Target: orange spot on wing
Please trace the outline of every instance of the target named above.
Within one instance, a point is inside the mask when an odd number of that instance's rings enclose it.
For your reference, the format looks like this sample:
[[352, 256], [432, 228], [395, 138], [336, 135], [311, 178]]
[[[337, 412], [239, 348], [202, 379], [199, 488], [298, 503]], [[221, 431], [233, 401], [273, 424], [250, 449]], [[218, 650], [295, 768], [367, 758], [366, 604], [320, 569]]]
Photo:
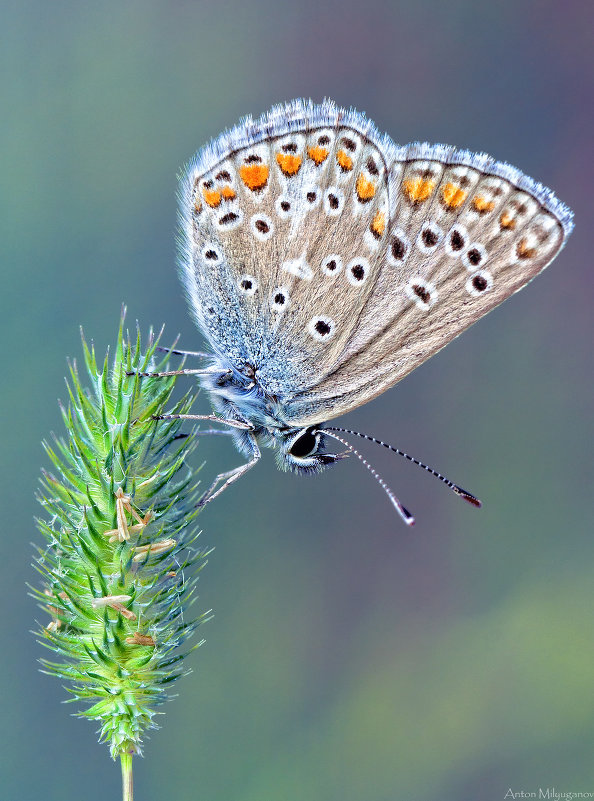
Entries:
[[361, 202], [368, 202], [373, 198], [376, 192], [376, 185], [373, 181], [369, 180], [361, 173], [357, 178], [356, 187], [357, 196]]
[[492, 200], [488, 200], [482, 196], [476, 195], [473, 199], [472, 203], [476, 211], [480, 213], [487, 213], [493, 210], [495, 206], [495, 202]]
[[516, 248], [517, 255], [520, 259], [524, 259], [533, 258], [537, 253], [537, 249], [529, 246], [526, 239], [521, 239]]
[[323, 163], [329, 155], [329, 149], [319, 146], [309, 147], [307, 152], [310, 159], [314, 161], [316, 165]]
[[343, 150], [339, 150], [336, 155], [336, 160], [338, 164], [343, 171], [348, 171], [352, 170], [353, 166], [353, 161], [351, 157]]
[[516, 221], [514, 217], [511, 213], [507, 212], [503, 212], [499, 220], [501, 228], [513, 230], [516, 226]]
[[462, 205], [467, 195], [467, 192], [457, 185], [450, 182], [442, 187], [442, 196], [444, 204], [449, 208], [455, 209]]
[[221, 194], [224, 200], [233, 200], [236, 196], [236, 192], [229, 186], [223, 186], [221, 190]]
[[265, 187], [268, 181], [269, 169], [267, 165], [257, 164], [243, 164], [240, 169], [240, 176], [244, 184], [252, 191], [257, 191]]
[[403, 190], [408, 199], [412, 203], [421, 203], [428, 199], [431, 195], [435, 186], [435, 181], [418, 177], [405, 180], [403, 183]]
[[202, 194], [207, 205], [211, 207], [211, 208], [215, 208], [220, 205], [221, 201], [221, 194], [219, 191], [205, 188], [202, 189]]
[[384, 212], [378, 211], [374, 217], [372, 222], [370, 226], [370, 229], [375, 238], [379, 239], [383, 234], [385, 230], [386, 224], [386, 218]]
[[277, 162], [283, 174], [290, 177], [297, 174], [301, 166], [302, 161], [302, 157], [298, 155], [287, 153], [289, 154], [277, 153], [276, 158]]

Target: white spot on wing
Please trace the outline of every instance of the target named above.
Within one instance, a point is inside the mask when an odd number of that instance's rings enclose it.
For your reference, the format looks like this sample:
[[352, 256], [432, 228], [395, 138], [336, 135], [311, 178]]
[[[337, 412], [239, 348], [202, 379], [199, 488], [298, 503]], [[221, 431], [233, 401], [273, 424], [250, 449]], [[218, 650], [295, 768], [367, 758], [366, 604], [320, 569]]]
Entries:
[[257, 292], [258, 286], [256, 279], [252, 275], [246, 274], [242, 274], [238, 280], [238, 287], [241, 292], [246, 295], [251, 297]]
[[266, 241], [274, 234], [274, 225], [271, 219], [268, 215], [261, 213], [257, 213], [252, 216], [250, 220], [250, 226], [254, 236], [261, 241]]
[[221, 256], [218, 248], [216, 244], [212, 242], [207, 242], [203, 247], [201, 251], [201, 257], [204, 262], [208, 265], [214, 266], [221, 263]]
[[360, 286], [364, 284], [368, 276], [370, 268], [369, 263], [364, 257], [358, 257], [351, 260], [346, 267], [346, 276], [349, 283], [354, 286]]
[[288, 307], [290, 299], [288, 289], [283, 286], [279, 286], [272, 291], [270, 305], [275, 311], [280, 312], [284, 311]]
[[405, 287], [405, 291], [408, 297], [421, 309], [426, 310], [432, 307], [437, 300], [438, 294], [435, 286], [431, 283], [419, 277], [416, 277], [409, 280]]
[[489, 291], [493, 285], [493, 279], [490, 273], [485, 270], [479, 270], [469, 277], [466, 283], [466, 289], [470, 295], [477, 297]]
[[338, 216], [342, 213], [344, 202], [344, 194], [335, 186], [331, 186], [325, 192], [323, 205], [325, 213], [330, 216]]
[[282, 195], [277, 198], [275, 205], [275, 209], [278, 216], [284, 219], [291, 217], [293, 213], [293, 208], [294, 202], [292, 198], [286, 195]]
[[321, 270], [325, 275], [332, 276], [339, 274], [343, 266], [342, 258], [336, 254], [332, 254], [321, 260]]
[[425, 254], [434, 252], [440, 244], [443, 238], [443, 230], [434, 222], [426, 222], [423, 226], [417, 237], [416, 244], [420, 251]]
[[468, 242], [468, 231], [463, 225], [457, 224], [450, 229], [447, 235], [445, 246], [446, 255], [454, 257], [459, 257], [463, 254]]
[[226, 210], [218, 216], [217, 221], [220, 228], [226, 231], [238, 227], [243, 221], [243, 213], [240, 208], [236, 211], [232, 210]]
[[484, 247], [480, 243], [472, 242], [465, 251], [462, 257], [462, 261], [467, 270], [474, 271], [486, 261], [487, 257], [487, 253]]
[[306, 210], [311, 210], [318, 206], [320, 202], [321, 194], [319, 187], [315, 184], [310, 184], [303, 188], [302, 192], [303, 204]]
[[388, 263], [393, 266], [398, 267], [404, 263], [408, 257], [410, 250], [410, 242], [402, 228], [396, 228], [390, 233], [387, 257]]
[[325, 342], [332, 338], [335, 332], [336, 326], [335, 322], [331, 318], [321, 315], [317, 315], [310, 320], [307, 329], [311, 336], [316, 340], [320, 342]]
[[305, 254], [302, 254], [299, 258], [285, 261], [282, 265], [282, 270], [292, 274], [299, 278], [310, 281], [313, 277], [313, 271], [309, 264], [305, 261]]

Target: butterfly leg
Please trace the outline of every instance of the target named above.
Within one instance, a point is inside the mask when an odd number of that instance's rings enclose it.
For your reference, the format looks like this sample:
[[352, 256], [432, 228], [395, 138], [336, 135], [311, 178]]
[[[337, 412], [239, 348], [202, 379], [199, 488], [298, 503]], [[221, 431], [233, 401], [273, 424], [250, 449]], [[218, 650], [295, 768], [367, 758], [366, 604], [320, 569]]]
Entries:
[[[200, 429], [194, 432], [194, 436], [216, 435], [227, 436], [232, 436], [233, 432], [228, 430], [212, 429]], [[189, 434], [181, 435], [182, 436], [190, 436]]]
[[161, 346], [157, 346], [157, 350], [171, 354], [176, 355], [195, 357], [204, 358], [209, 358], [213, 355], [205, 352], [193, 351], [180, 350], [173, 348], [168, 348]]
[[[249, 434], [249, 438], [252, 449], [252, 457], [250, 461], [231, 470], [217, 475], [213, 483], [200, 500], [198, 505], [203, 506], [210, 502], [220, 495], [224, 490], [238, 479], [257, 463], [261, 457], [261, 453], [255, 437]], [[222, 481], [224, 483], [216, 489], [218, 484]]]
[[[202, 497], [199, 502], [199, 506], [204, 506], [218, 496], [230, 485], [257, 463], [261, 457], [261, 453], [255, 437], [250, 433], [249, 439], [252, 450], [252, 457], [250, 461], [231, 470], [217, 475], [211, 486]], [[156, 416], [152, 419], [175, 419], [206, 420], [219, 423], [237, 429], [249, 431], [253, 427], [248, 423], [238, 420], [223, 418], [213, 414], [209, 415], [174, 414]], [[208, 430], [203, 433], [225, 433]], [[217, 490], [216, 487], [221, 481], [225, 482]]]
[[[203, 376], [216, 374], [220, 375], [222, 371], [218, 368], [207, 368], [205, 369], [184, 369], [160, 372], [145, 372], [127, 371], [126, 376], [155, 377], [165, 377], [179, 375], [192, 375]], [[231, 374], [231, 370], [224, 372]]]
[[252, 426], [248, 423], [238, 420], [223, 418], [213, 414], [207, 415], [179, 414], [167, 414], [163, 415], [155, 415], [151, 418], [155, 420], [172, 419], [195, 420], [206, 420], [219, 423], [234, 428], [244, 430], [251, 430]]

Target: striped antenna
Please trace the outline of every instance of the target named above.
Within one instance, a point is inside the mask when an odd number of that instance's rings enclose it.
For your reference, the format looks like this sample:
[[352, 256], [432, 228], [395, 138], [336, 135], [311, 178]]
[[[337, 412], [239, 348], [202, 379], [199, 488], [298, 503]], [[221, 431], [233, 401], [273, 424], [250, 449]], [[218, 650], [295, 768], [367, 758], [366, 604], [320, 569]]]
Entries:
[[[340, 442], [362, 462], [364, 466], [368, 469], [384, 490], [405, 524], [411, 526], [415, 524], [415, 519], [412, 515], [401, 503], [377, 472], [355, 448], [342, 438], [328, 429], [324, 429], [313, 432], [328, 436]], [[333, 428], [332, 431], [344, 431], [341, 429]], [[353, 433], [346, 431], [344, 433]]]
[[356, 436], [382, 446], [417, 465], [441, 481], [447, 486], [456, 494], [475, 507], [481, 508], [482, 504], [480, 500], [470, 493], [451, 481], [446, 477], [427, 465], [394, 446], [386, 443], [372, 436], [352, 430], [336, 427], [330, 427], [321, 432], [326, 434], [330, 431], [335, 431]]

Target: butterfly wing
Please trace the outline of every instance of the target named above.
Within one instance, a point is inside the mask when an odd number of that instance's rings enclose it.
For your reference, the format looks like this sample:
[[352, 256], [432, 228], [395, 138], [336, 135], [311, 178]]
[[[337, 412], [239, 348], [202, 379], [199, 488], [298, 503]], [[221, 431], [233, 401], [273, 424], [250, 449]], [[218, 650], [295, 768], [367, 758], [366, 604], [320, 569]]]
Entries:
[[444, 147], [414, 144], [403, 149], [390, 167], [390, 223], [382, 240], [381, 265], [372, 292], [333, 371], [308, 392], [294, 399], [290, 412], [304, 425], [345, 413], [385, 391], [512, 294], [527, 284], [557, 256], [572, 228], [572, 214], [553, 194], [509, 165], [496, 162], [487, 156]]
[[381, 138], [371, 123], [360, 116], [337, 108], [331, 103], [315, 106], [298, 101], [275, 109], [258, 121], [247, 120], [196, 155], [182, 179], [180, 195], [181, 227], [181, 274], [196, 320], [217, 352], [239, 367], [246, 362], [257, 368], [258, 382], [270, 393], [284, 400], [317, 384], [331, 371], [346, 348], [358, 314], [371, 294], [379, 271], [378, 253], [389, 215], [388, 165], [382, 153]]
[[360, 113], [340, 109], [329, 102], [319, 105], [298, 101], [274, 108], [258, 121], [247, 120], [200, 152], [188, 168], [181, 182], [182, 275], [195, 317], [216, 351], [238, 367], [247, 362], [257, 369], [258, 381], [278, 400], [284, 421], [293, 425], [314, 424], [346, 412], [383, 392], [499, 303], [526, 284], [556, 256], [571, 229], [571, 212], [547, 190], [515, 169], [485, 156], [442, 146], [414, 145], [399, 148]]

